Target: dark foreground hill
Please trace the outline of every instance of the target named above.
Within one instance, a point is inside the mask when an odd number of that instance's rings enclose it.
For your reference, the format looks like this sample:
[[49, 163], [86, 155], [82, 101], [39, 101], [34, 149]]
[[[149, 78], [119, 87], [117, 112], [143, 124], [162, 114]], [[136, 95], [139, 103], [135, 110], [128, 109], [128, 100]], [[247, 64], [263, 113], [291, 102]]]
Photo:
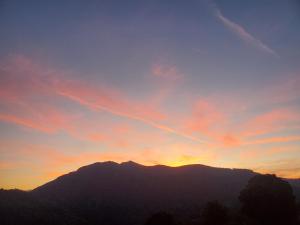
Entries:
[[[109, 162], [103, 162], [82, 167], [76, 171], [62, 176], [29, 192], [13, 191], [0, 191], [0, 216], [6, 220], [6, 224], [78, 224], [130, 225], [142, 224], [149, 215], [162, 210], [188, 217], [193, 217], [207, 201], [217, 200], [225, 204], [233, 206], [238, 203], [238, 196], [249, 180], [255, 173], [249, 170], [216, 168], [200, 165], [190, 165], [178, 167], [156, 166], [145, 166], [132, 162], [119, 163]], [[45, 220], [49, 215], [51, 219]]]

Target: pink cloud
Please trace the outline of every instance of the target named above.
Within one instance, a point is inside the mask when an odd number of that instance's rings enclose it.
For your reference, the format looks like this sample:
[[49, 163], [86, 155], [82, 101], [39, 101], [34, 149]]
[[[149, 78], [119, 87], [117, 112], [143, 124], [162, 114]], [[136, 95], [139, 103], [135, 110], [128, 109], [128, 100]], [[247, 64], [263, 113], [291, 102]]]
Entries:
[[235, 135], [227, 134], [222, 137], [221, 138], [221, 142], [227, 147], [239, 146], [241, 144], [241, 140]]
[[43, 126], [31, 120], [26, 119], [17, 117], [18, 116], [10, 115], [0, 114], [0, 120], [12, 123], [23, 126], [34, 129], [42, 131], [48, 133], [52, 133], [53, 131], [53, 129], [45, 126]]
[[155, 77], [162, 78], [164, 79], [173, 81], [179, 79], [183, 77], [183, 74], [179, 72], [176, 66], [167, 66], [169, 65], [158, 63], [160, 64], [154, 64], [152, 68], [152, 73]]
[[[227, 99], [227, 102], [218, 103], [218, 97], [214, 95], [214, 98], [199, 99], [194, 105], [190, 118], [184, 121], [185, 130], [192, 135], [193, 133], [210, 138], [211, 144], [218, 145], [225, 147], [231, 147], [247, 145], [251, 143], [261, 144], [265, 143], [280, 142], [280, 141], [285, 142], [292, 141], [292, 139], [286, 138], [272, 138], [259, 141], [261, 135], [269, 134], [273, 134], [279, 135], [278, 132], [281, 132], [300, 129], [300, 115], [298, 111], [292, 108], [275, 108], [266, 112], [260, 113], [249, 119], [247, 117], [243, 117], [243, 114], [249, 114], [249, 112], [239, 110], [234, 107], [229, 111], [226, 107], [227, 105], [237, 105], [231, 102], [231, 99]], [[234, 119], [239, 117], [243, 119], [236, 121]]]
[[216, 128], [222, 124], [223, 125], [225, 121], [226, 120], [224, 115], [213, 103], [206, 99], [200, 99], [195, 103], [193, 111], [193, 118], [189, 121], [188, 122], [188, 128], [192, 131], [199, 131], [209, 135], [213, 132], [211, 131]]
[[224, 111], [221, 106], [216, 103], [215, 100], [207, 98], [201, 98], [193, 104], [192, 115], [188, 119], [184, 121], [185, 130], [189, 133], [194, 134], [192, 133], [196, 133], [199, 135], [210, 138], [212, 141], [210, 144], [216, 145], [215, 144], [224, 146], [228, 147], [238, 145], [240, 141], [238, 137], [232, 132], [229, 126], [230, 124], [230, 116], [226, 113]]
[[1, 68], [1, 88], [0, 97], [4, 100], [16, 100], [39, 95], [43, 96], [48, 94], [51, 95], [60, 95], [86, 105], [90, 107], [95, 106], [96, 108], [104, 110], [127, 117], [139, 117], [156, 120], [160, 120], [164, 118], [162, 114], [147, 104], [142, 103], [127, 99], [125, 94], [120, 91], [105, 85], [105, 87], [97, 85], [97, 86], [77, 80], [72, 79], [72, 81], [68, 79], [68, 74], [63, 72], [49, 69], [45, 66], [38, 65], [31, 60], [21, 56], [17, 56], [9, 60]]
[[[63, 110], [59, 109], [52, 105], [41, 103], [36, 103], [38, 102], [28, 104], [24, 102], [21, 104], [4, 104], [4, 107], [7, 107], [9, 109], [2, 109], [0, 113], [0, 120], [22, 126], [40, 131], [47, 133], [54, 133], [58, 131], [63, 129], [71, 131], [72, 129], [71, 121], [77, 117], [75, 115], [71, 115]], [[13, 110], [10, 108], [13, 107]]]
[[269, 133], [271, 133], [286, 129], [293, 128], [300, 120], [300, 115], [298, 112], [285, 108], [287, 109], [275, 109], [257, 116], [252, 119], [245, 124], [244, 127], [243, 135], [248, 136], [255, 136], [264, 134]]
[[[161, 123], [159, 123], [167, 117], [157, 110], [157, 105], [150, 105], [147, 100], [140, 102], [135, 101], [126, 97], [126, 94], [118, 90], [107, 85], [103, 86], [95, 85], [72, 79], [67, 79], [71, 75], [60, 71], [57, 71], [35, 63], [31, 60], [22, 56], [18, 56], [9, 60], [0, 68], [2, 73], [1, 82], [2, 91], [0, 97], [5, 104], [12, 105], [25, 102], [28, 106], [34, 103], [33, 99], [36, 98], [42, 99], [47, 97], [55, 101], [63, 98], [77, 103], [94, 111], [104, 111], [117, 116], [137, 121], [163, 131], [197, 141], [202, 141], [193, 137]], [[49, 131], [49, 129], [37, 125], [38, 121], [35, 122], [36, 114], [33, 114], [30, 121], [22, 116], [14, 115], [8, 116], [7, 113], [2, 116], [3, 120], [43, 131]], [[52, 121], [58, 129], [60, 122], [57, 118]], [[174, 69], [167, 70], [169, 74], [174, 73]], [[18, 86], [21, 81], [22, 85]]]
[[[296, 145], [288, 145], [286, 146], [277, 146], [273, 147], [265, 146], [256, 146], [254, 147], [252, 146], [248, 149], [241, 151], [240, 155], [240, 159], [245, 160], [251, 162], [255, 159], [258, 161], [258, 160], [267, 158], [270, 159], [275, 156], [275, 157], [280, 154], [289, 154], [298, 152], [298, 146]], [[286, 139], [290, 138], [291, 139], [297, 139], [297, 137], [291, 137], [286, 137]]]

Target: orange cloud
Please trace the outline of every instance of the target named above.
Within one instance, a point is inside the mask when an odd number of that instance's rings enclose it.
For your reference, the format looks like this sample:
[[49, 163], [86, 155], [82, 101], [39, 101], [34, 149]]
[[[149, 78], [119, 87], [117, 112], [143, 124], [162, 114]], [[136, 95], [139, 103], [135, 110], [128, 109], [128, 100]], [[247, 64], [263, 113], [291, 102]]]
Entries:
[[282, 130], [282, 129], [293, 128], [300, 120], [300, 115], [298, 112], [290, 110], [291, 109], [275, 109], [273, 110], [257, 116], [246, 123], [243, 133], [246, 136], [255, 136], [263, 134], [270, 133]]
[[277, 175], [277, 176], [286, 178], [291, 179], [299, 179], [300, 175], [300, 168], [292, 168], [290, 169], [279, 169], [281, 170], [276, 169], [276, 171], [272, 170], [271, 173], [276, 173]]
[[298, 158], [286, 158], [288, 159], [284, 159], [276, 160], [268, 162], [268, 165], [264, 164], [257, 168], [255, 170], [262, 173], [272, 173], [277, 175], [281, 177], [287, 178], [291, 178], [298, 179], [300, 176], [300, 169], [298, 165], [300, 165], [300, 162]]
[[255, 140], [245, 143], [247, 145], [251, 145], [264, 144], [277, 143], [292, 142], [296, 141], [300, 141], [300, 136], [286, 136], [284, 137], [275, 137], [260, 139]]

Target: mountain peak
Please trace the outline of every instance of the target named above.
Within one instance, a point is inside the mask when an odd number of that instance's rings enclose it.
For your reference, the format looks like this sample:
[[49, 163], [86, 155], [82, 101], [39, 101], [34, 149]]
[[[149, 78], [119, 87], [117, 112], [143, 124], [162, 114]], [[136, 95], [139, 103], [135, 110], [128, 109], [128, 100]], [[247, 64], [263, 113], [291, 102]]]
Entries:
[[78, 170], [79, 171], [85, 170], [89, 169], [100, 168], [104, 166], [107, 167], [111, 167], [118, 166], [119, 164], [113, 161], [105, 161], [103, 162], [96, 162], [92, 164], [80, 167]]
[[119, 165], [126, 166], [135, 167], [140, 166], [138, 167], [142, 166], [144, 166], [133, 161], [125, 161], [127, 162], [123, 162]]

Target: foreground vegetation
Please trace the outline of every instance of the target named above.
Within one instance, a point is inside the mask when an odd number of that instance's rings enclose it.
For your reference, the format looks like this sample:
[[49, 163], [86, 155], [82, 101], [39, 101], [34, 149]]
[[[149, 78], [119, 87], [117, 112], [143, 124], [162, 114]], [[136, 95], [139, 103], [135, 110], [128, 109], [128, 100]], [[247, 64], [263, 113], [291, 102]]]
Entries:
[[146, 225], [173, 225], [177, 224], [210, 225], [242, 225], [240, 224], [249, 225], [298, 225], [300, 214], [299, 202], [297, 206], [291, 186], [287, 182], [282, 180], [274, 175], [257, 175], [250, 179], [248, 184], [241, 192], [239, 197], [240, 203], [240, 207], [236, 209], [227, 207], [216, 201], [208, 202], [204, 207], [200, 216], [192, 221], [188, 221], [176, 222], [172, 214], [165, 212], [160, 212], [153, 215], [147, 220]]

